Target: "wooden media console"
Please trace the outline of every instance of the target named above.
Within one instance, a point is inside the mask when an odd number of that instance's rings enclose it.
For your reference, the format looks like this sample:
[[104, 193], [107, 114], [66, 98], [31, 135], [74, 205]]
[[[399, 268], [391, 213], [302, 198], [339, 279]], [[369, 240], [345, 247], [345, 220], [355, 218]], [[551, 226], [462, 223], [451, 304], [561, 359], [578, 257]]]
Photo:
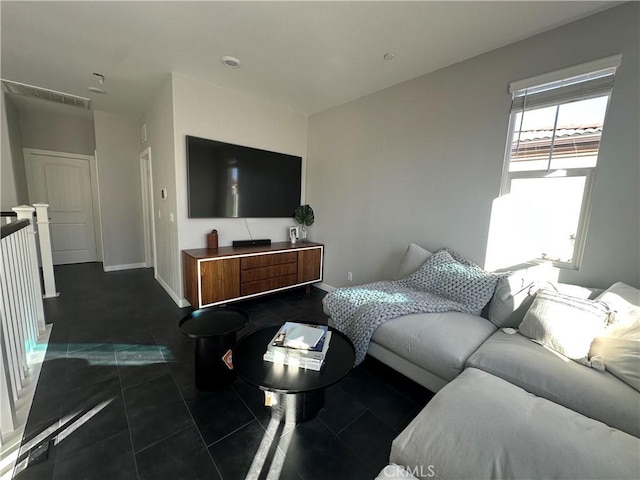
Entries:
[[185, 298], [197, 309], [226, 303], [322, 281], [323, 253], [324, 246], [318, 243], [310, 242], [292, 244], [288, 242], [279, 242], [266, 246], [236, 247], [221, 247], [217, 249], [194, 249], [182, 251], [184, 290]]

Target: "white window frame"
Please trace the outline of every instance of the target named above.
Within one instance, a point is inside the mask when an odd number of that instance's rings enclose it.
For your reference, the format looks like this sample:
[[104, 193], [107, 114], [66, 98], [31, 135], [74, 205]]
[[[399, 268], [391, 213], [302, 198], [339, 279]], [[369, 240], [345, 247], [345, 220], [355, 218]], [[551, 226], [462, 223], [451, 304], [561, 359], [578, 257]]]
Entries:
[[[513, 135], [516, 127], [517, 113], [527, 111], [524, 105], [521, 110], [512, 108], [509, 117], [509, 124], [501, 183], [500, 196], [509, 195], [512, 180], [526, 178], [571, 177], [576, 176], [585, 177], [585, 183], [572, 258], [571, 262], [551, 261], [553, 266], [576, 270], [580, 268], [584, 252], [592, 203], [592, 190], [599, 162], [593, 167], [587, 167], [571, 169], [551, 169], [551, 157], [546, 169], [540, 170], [516, 171], [510, 172]], [[607, 69], [616, 69], [621, 64], [622, 55], [617, 55], [606, 58], [512, 83], [509, 89], [514, 98], [524, 90], [542, 85]], [[564, 104], [587, 99], [608, 96], [603, 125], [606, 124], [611, 95], [611, 89], [608, 93], [598, 92], [592, 94], [578, 95], [569, 95], [564, 99], [555, 99], [547, 104], [539, 103], [535, 108]], [[548, 262], [549, 260], [539, 258], [527, 259], [532, 262]]]
[[[553, 266], [578, 270], [582, 262], [592, 203], [591, 199], [596, 167], [590, 167], [590, 168], [535, 171], [509, 172], [504, 180], [505, 184], [502, 189], [501, 196], [509, 194], [511, 180], [526, 178], [545, 178], [551, 175], [555, 177], [585, 177], [585, 183], [580, 214], [577, 227], [572, 260], [571, 262], [566, 262], [551, 260]], [[532, 262], [548, 262], [549, 260], [538, 258], [528, 259]]]

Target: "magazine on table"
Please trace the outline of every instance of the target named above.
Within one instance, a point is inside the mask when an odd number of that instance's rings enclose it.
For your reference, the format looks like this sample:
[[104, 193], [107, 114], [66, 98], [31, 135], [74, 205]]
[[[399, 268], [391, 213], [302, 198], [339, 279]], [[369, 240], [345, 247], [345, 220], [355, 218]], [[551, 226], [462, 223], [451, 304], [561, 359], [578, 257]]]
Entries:
[[292, 322], [286, 322], [279, 330], [270, 342], [264, 355], [264, 360], [284, 364], [319, 370], [324, 360], [330, 342], [331, 334], [326, 325], [304, 324]]
[[312, 351], [322, 351], [322, 341], [325, 335], [329, 331], [326, 325], [307, 324], [292, 322], [286, 322], [278, 331], [270, 343], [268, 347], [279, 347], [303, 350]]
[[306, 358], [302, 356], [288, 356], [280, 352], [271, 352], [267, 351], [263, 356], [263, 360], [277, 364], [281, 364], [293, 367], [320, 371], [325, 359]]
[[267, 347], [267, 351], [275, 351], [290, 352], [294, 351], [300, 353], [322, 352], [324, 345], [331, 337], [329, 329], [326, 325], [320, 325], [290, 322], [287, 322], [280, 328]]

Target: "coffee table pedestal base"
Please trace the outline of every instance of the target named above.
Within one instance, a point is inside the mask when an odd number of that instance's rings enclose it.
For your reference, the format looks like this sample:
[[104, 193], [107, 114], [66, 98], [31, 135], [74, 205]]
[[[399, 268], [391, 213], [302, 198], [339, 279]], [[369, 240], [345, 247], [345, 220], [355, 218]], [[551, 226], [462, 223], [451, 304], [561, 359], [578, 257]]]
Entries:
[[289, 423], [302, 423], [313, 419], [324, 406], [324, 389], [295, 394], [287, 394], [279, 393], [275, 394], [277, 399], [277, 404], [272, 406], [272, 418]]

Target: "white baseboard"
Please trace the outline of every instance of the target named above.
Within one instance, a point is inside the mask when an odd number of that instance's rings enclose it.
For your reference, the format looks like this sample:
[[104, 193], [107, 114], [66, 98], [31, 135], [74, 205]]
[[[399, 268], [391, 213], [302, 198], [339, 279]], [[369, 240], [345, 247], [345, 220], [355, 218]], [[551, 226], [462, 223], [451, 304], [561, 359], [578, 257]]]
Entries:
[[103, 270], [106, 272], [119, 271], [124, 270], [144, 268], [146, 267], [146, 264], [144, 262], [140, 263], [126, 264], [107, 266], [103, 264]]
[[191, 306], [190, 301], [189, 303], [186, 299], [182, 299], [178, 301], [177, 304], [180, 308], [183, 308]]
[[188, 307], [191, 305], [186, 299], [180, 298], [178, 296], [164, 280], [160, 276], [156, 274], [155, 277], [156, 280], [163, 288], [169, 295], [174, 302], [181, 308]]
[[337, 289], [334, 287], [323, 282], [320, 282], [313, 285], [313, 286], [319, 289], [327, 292], [331, 292]]

